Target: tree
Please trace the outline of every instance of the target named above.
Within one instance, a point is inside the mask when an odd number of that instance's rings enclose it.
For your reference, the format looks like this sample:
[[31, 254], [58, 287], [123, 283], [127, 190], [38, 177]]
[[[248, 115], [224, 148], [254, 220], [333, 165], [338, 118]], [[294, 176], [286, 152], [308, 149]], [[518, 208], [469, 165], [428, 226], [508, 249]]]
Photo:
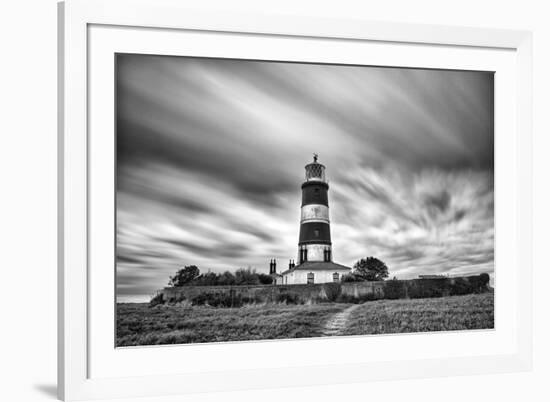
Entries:
[[234, 285], [235, 283], [235, 278], [234, 274], [229, 271], [226, 271], [219, 275], [219, 276], [217, 280], [217, 284], [220, 285]]
[[219, 276], [220, 275], [213, 272], [207, 272], [203, 274], [201, 274], [194, 279], [188, 284], [195, 286], [213, 286], [218, 285]]
[[256, 285], [260, 283], [258, 276], [254, 270], [249, 267], [246, 269], [242, 268], [238, 269], [235, 273], [235, 281], [236, 285]]
[[481, 284], [482, 287], [487, 288], [490, 282], [490, 278], [489, 274], [485, 273], [483, 273], [479, 275], [479, 277]]
[[190, 265], [178, 270], [175, 275], [170, 277], [169, 286], [180, 287], [188, 284], [198, 277], [200, 275], [200, 271], [198, 267], [194, 265]]
[[354, 268], [354, 275], [362, 280], [367, 281], [381, 281], [389, 276], [388, 268], [384, 262], [374, 257], [368, 257], [359, 260], [355, 263]]
[[260, 284], [264, 285], [268, 285], [273, 283], [273, 277], [267, 274], [261, 273], [259, 273], [257, 274]]

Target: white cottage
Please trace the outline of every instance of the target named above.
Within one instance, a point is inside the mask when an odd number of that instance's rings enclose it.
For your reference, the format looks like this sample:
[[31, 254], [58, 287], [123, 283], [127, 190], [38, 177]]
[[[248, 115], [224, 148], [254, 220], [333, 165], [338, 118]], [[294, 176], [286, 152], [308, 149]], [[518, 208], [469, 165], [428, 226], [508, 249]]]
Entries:
[[315, 261], [308, 261], [282, 272], [276, 280], [276, 284], [312, 284], [319, 283], [340, 282], [342, 276], [350, 273], [351, 268], [331, 262]]

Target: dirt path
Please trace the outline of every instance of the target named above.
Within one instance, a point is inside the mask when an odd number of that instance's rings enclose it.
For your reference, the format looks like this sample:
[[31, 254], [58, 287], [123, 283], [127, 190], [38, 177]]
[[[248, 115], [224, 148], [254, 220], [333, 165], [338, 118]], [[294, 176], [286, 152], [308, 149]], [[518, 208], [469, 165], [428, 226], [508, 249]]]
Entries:
[[350, 307], [339, 313], [334, 314], [327, 322], [322, 332], [322, 336], [329, 336], [340, 335], [346, 327], [348, 319], [352, 312], [360, 306], [359, 304]]

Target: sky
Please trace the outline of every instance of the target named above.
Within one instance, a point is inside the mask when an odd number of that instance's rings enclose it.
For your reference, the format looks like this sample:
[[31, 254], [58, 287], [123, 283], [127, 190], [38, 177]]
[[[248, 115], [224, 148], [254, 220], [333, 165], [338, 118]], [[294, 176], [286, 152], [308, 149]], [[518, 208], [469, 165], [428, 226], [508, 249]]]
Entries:
[[176, 270], [187, 265], [197, 265], [202, 272], [219, 272], [249, 267], [268, 273], [270, 259], [277, 258], [279, 272], [287, 268], [289, 259], [296, 259], [304, 167], [317, 152], [330, 184], [329, 199], [334, 261], [349, 266], [365, 256], [376, 256], [389, 266], [390, 277], [405, 279], [424, 274], [464, 275], [485, 272], [494, 275], [493, 110], [493, 73], [485, 72], [370, 67], [221, 59], [119, 54], [117, 58], [116, 88], [117, 144], [117, 301], [144, 301], [166, 284]]

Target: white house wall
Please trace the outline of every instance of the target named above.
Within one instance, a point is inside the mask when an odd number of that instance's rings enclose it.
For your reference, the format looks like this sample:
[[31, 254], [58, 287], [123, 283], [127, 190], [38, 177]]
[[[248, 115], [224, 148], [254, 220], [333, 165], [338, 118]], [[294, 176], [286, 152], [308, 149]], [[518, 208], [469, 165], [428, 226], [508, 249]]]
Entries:
[[[304, 270], [297, 270], [283, 275], [282, 280], [282, 284], [307, 284], [307, 277], [310, 271]], [[334, 282], [333, 275], [336, 271], [339, 275], [340, 280], [342, 276], [349, 273], [349, 270], [339, 270], [321, 271], [315, 270], [317, 271], [311, 271], [314, 275], [314, 283], [327, 283]]]

